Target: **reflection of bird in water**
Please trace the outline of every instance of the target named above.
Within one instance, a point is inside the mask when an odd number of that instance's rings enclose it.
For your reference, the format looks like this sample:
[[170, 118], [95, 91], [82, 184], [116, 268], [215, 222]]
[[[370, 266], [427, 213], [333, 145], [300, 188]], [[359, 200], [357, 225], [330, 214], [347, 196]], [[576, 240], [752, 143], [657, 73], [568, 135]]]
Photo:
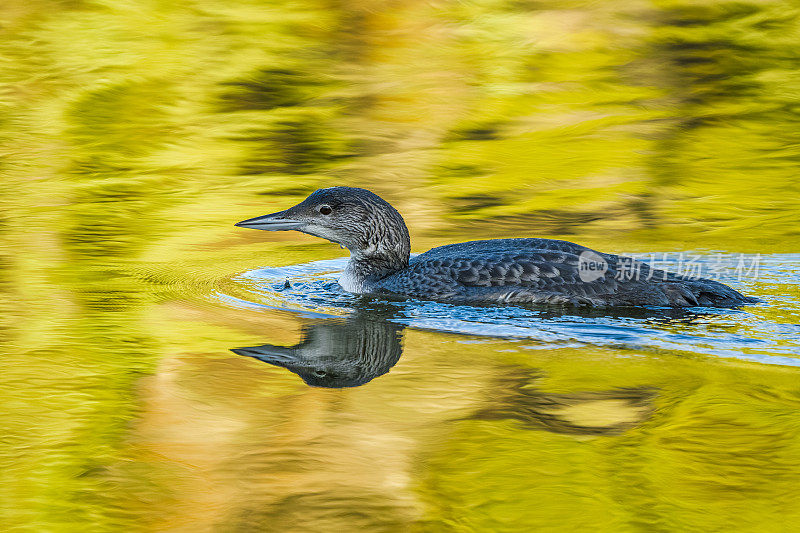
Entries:
[[521, 421], [526, 427], [560, 433], [582, 435], [599, 435], [618, 434], [639, 424], [648, 418], [654, 409], [652, 401], [656, 395], [654, 389], [646, 388], [614, 389], [605, 391], [566, 393], [545, 393], [531, 386], [531, 382], [539, 376], [529, 369], [514, 367], [514, 372], [505, 374], [493, 389], [493, 396], [488, 405], [471, 415], [467, 419], [497, 420], [510, 419]]
[[[231, 349], [237, 354], [252, 357], [270, 364], [286, 368], [301, 377], [309, 386], [336, 388], [360, 386], [388, 372], [402, 356], [401, 333], [406, 326], [389, 321], [393, 313], [389, 307], [369, 310], [361, 308], [344, 322], [333, 320], [311, 324], [303, 328], [303, 337], [300, 343], [289, 347], [266, 344], [260, 346]], [[543, 429], [559, 433], [595, 435], [619, 433], [645, 420], [653, 410], [654, 389], [645, 388], [615, 389], [597, 392], [545, 393], [531, 386], [540, 375], [536, 370], [519, 367], [513, 367], [491, 383], [491, 399], [466, 419], [491, 420], [513, 419], [521, 421], [526, 427]]]
[[268, 363], [286, 368], [298, 375], [308, 384], [313, 386], [336, 388], [360, 386], [389, 371], [397, 362], [402, 354], [401, 333], [405, 326], [387, 321], [380, 311], [361, 310], [343, 323], [333, 320], [304, 327], [302, 341], [295, 346], [287, 347], [268, 344], [252, 347], [231, 349], [238, 354], [252, 357]]
[[339, 281], [344, 290], [356, 293], [388, 293], [404, 296], [454, 302], [532, 303], [604, 306], [634, 306], [649, 305], [679, 307], [701, 306], [730, 307], [756, 301], [719, 282], [702, 278], [678, 275], [655, 269], [634, 259], [603, 253], [566, 241], [537, 238], [475, 241], [438, 247], [410, 260], [410, 238], [402, 216], [388, 203], [365, 188], [335, 187], [315, 191], [302, 202], [286, 210], [242, 221], [237, 226], [268, 230], [296, 230], [336, 242], [350, 250], [351, 257]]

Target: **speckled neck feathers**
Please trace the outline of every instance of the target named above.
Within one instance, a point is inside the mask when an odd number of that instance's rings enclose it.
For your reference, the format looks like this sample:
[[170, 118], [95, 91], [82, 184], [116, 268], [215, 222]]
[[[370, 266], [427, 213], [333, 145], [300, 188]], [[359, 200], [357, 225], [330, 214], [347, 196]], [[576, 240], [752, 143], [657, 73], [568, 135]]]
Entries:
[[375, 282], [408, 266], [410, 253], [410, 240], [407, 228], [401, 214], [390, 205], [375, 195], [363, 199], [364, 216], [349, 229], [346, 242], [342, 242], [351, 252], [351, 258], [340, 279], [340, 284], [347, 290], [353, 292], [367, 292], [373, 290]]

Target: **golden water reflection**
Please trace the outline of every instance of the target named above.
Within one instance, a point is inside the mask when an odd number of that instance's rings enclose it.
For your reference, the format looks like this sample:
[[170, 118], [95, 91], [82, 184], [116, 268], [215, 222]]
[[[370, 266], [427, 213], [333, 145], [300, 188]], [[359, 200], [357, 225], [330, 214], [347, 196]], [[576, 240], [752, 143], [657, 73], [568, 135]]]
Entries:
[[[698, 501], [711, 512], [716, 527], [734, 526], [723, 510], [737, 502], [771, 507], [777, 500], [794, 506], [794, 497], [786, 500], [799, 456], [794, 435], [783, 422], [800, 403], [793, 372], [780, 367], [598, 349], [521, 350], [509, 341], [465, 342], [461, 336], [405, 329], [403, 355], [391, 371], [360, 387], [337, 389], [309, 387], [285, 369], [223, 352], [181, 353], [163, 359], [154, 376], [142, 380], [142, 410], [125, 446], [141, 476], [165, 480], [158, 505], [128, 509], [134, 516], [151, 518], [155, 531], [181, 524], [186, 530], [216, 527], [238, 531], [267, 526], [277, 530], [363, 527], [376, 530], [469, 528], [478, 530], [534, 527], [544, 519], [578, 528], [597, 524], [610, 530], [649, 519], [664, 523], [667, 530], [695, 524]], [[245, 328], [253, 337], [278, 325], [266, 318]], [[764, 516], [753, 511], [737, 518], [759, 528]], [[295, 344], [302, 331], [298, 331], [285, 344]], [[578, 515], [566, 511], [579, 507], [587, 510]]]
[[471, 238], [510, 236], [562, 237], [612, 252], [711, 250], [768, 254], [798, 252], [800, 195], [797, 111], [800, 15], [789, 0], [743, 1], [385, 1], [105, 0], [6, 0], [0, 4], [0, 330], [3, 370], [0, 376], [0, 524], [19, 531], [317, 531], [321, 530], [530, 531], [788, 531], [799, 523], [800, 401], [796, 368], [707, 355], [680, 335], [700, 328], [776, 345], [787, 362], [800, 315], [800, 276], [791, 255], [746, 287], [768, 303], [712, 322], [667, 318], [656, 325], [682, 342], [680, 352], [615, 346], [525, 346], [513, 339], [476, 338], [373, 321], [368, 336], [336, 341], [389, 340], [384, 367], [357, 388], [311, 388], [289, 370], [233, 354], [230, 347], [270, 345], [314, 350], [316, 335], [337, 337], [354, 317], [319, 322], [290, 312], [244, 309], [224, 304], [216, 295], [245, 293], [238, 273], [343, 256], [344, 251], [308, 236], [239, 231], [233, 222], [291, 205], [317, 187], [339, 184], [369, 187], [396, 205], [409, 223], [414, 251]]

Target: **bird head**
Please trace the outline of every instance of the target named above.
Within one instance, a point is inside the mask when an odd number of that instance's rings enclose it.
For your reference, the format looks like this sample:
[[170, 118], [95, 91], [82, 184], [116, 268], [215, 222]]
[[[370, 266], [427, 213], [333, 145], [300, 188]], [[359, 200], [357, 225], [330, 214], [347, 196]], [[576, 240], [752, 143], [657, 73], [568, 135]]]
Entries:
[[300, 203], [285, 210], [244, 220], [234, 225], [241, 227], [273, 231], [293, 230], [323, 238], [346, 247], [353, 253], [365, 256], [389, 254], [400, 258], [404, 257], [407, 265], [410, 243], [407, 228], [400, 213], [379, 196], [365, 189], [348, 187], [332, 187], [315, 191]]

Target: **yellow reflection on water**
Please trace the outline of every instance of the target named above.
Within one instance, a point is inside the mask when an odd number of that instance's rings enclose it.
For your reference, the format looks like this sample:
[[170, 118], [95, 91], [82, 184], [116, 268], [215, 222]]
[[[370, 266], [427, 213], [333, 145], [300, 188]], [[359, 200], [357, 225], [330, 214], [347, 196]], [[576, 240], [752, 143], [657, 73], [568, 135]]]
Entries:
[[[389, 373], [358, 389], [311, 389], [289, 371], [229, 354], [230, 346], [299, 343], [304, 320], [292, 315], [235, 310], [206, 300], [215, 293], [237, 294], [232, 275], [267, 264], [277, 266], [341, 256], [343, 251], [309, 236], [237, 231], [234, 221], [284, 208], [319, 186], [342, 184], [370, 187], [398, 207], [410, 225], [415, 251], [468, 238], [529, 235], [567, 238], [609, 251], [706, 250], [795, 253], [800, 245], [796, 73], [800, 18], [793, 2], [535, 1], [354, 2], [213, 0], [7, 1], [0, 6], [0, 340], [3, 350], [0, 468], [0, 518], [5, 528], [36, 531], [142, 530], [436, 530], [781, 531], [798, 522], [798, 391], [794, 369], [694, 356], [586, 348], [523, 350], [508, 340], [463, 344], [457, 336], [406, 329], [403, 356]], [[797, 304], [752, 309], [761, 320], [784, 325], [798, 324]], [[798, 302], [798, 280], [754, 283], [760, 294]]]

